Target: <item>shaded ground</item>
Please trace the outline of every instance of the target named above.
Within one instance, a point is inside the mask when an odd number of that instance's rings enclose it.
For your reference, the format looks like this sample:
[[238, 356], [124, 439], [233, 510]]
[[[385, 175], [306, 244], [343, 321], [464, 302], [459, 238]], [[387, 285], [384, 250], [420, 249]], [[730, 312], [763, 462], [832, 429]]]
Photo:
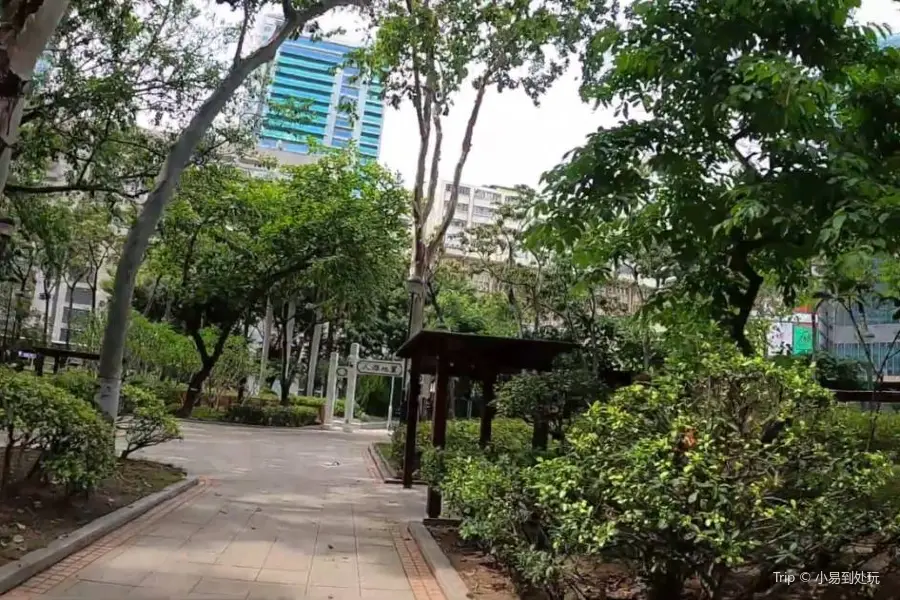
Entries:
[[[126, 459], [118, 461], [116, 472], [105, 481], [94, 493], [87, 497], [80, 495], [68, 498], [60, 487], [27, 482], [20, 485], [5, 498], [0, 501], [0, 566], [17, 559], [31, 551], [44, 547], [54, 539], [69, 533], [95, 519], [142, 498], [184, 478], [184, 472], [176, 468], [153, 462]], [[26, 452], [21, 461], [16, 457], [13, 464], [18, 468], [13, 480], [24, 479], [37, 454]]]
[[180, 505], [87, 565], [51, 581], [52, 586], [31, 590], [31, 599], [116, 600], [127, 597], [160, 600], [180, 600], [191, 598], [290, 600], [417, 600], [422, 592], [420, 581], [410, 582], [404, 566], [411, 562], [400, 555], [395, 542], [405, 522], [424, 515], [423, 492], [375, 483], [366, 457], [369, 443], [385, 440], [385, 432], [363, 431], [348, 433], [301, 428], [264, 428], [182, 421], [184, 441], [175, 441], [141, 451], [139, 456], [184, 467], [189, 473], [210, 479]]

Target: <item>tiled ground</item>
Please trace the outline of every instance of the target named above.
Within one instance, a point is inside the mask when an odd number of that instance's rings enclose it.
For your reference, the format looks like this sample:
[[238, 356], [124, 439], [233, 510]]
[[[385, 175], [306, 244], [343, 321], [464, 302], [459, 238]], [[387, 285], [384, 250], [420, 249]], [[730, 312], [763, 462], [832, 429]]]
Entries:
[[172, 599], [201, 599], [444, 600], [405, 527], [405, 521], [423, 516], [422, 492], [375, 483], [363, 451], [376, 434], [363, 432], [350, 434], [312, 430], [287, 431], [185, 423], [185, 440], [150, 449], [144, 456], [185, 466], [193, 473], [210, 477], [197, 488], [173, 500], [35, 578], [2, 598], [113, 600], [121, 598]]

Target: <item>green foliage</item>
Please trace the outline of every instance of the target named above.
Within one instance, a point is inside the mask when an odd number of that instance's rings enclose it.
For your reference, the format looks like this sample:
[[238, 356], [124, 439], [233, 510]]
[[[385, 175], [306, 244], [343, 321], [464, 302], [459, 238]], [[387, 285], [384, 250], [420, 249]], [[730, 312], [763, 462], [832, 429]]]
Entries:
[[[635, 385], [616, 392], [608, 403], [596, 403], [572, 428], [560, 454], [519, 470], [468, 458], [450, 461], [442, 485], [450, 509], [465, 516], [463, 531], [482, 540], [531, 581], [558, 587], [574, 582], [585, 561], [633, 561], [652, 599], [676, 596], [689, 578], [696, 577], [707, 595], [713, 598], [730, 586], [761, 592], [774, 585], [772, 571], [821, 569], [825, 571], [848, 570], [854, 558], [846, 553], [849, 546], [875, 535], [891, 539], [895, 507], [875, 501], [893, 478], [892, 465], [884, 454], [866, 451], [859, 433], [846, 426], [829, 393], [814, 382], [810, 369], [797, 363], [781, 366], [761, 358], [744, 358], [732, 352], [697, 355], [691, 363], [672, 358], [652, 386]], [[759, 568], [759, 577], [746, 578], [747, 567]]]
[[[231, 336], [241, 322], [255, 323], [263, 318], [267, 298], [283, 310], [277, 310], [280, 322], [295, 321], [295, 334], [301, 333], [319, 311], [326, 318], [351, 319], [368, 312], [383, 292], [385, 277], [392, 277], [402, 259], [401, 249], [406, 245], [406, 194], [394, 176], [372, 161], [363, 161], [353, 148], [340, 151], [326, 150], [316, 163], [285, 169], [283, 178], [256, 178], [235, 167], [212, 165], [188, 171], [180, 185], [179, 194], [165, 214], [158, 242], [149, 255], [147, 270], [171, 298], [173, 319], [191, 337], [195, 362], [193, 386], [233, 387], [252, 367], [245, 340]], [[285, 391], [300, 365], [294, 362], [279, 369]], [[296, 339], [285, 340], [297, 357]], [[285, 314], [292, 301], [298, 313]]]
[[83, 369], [67, 369], [53, 375], [50, 380], [52, 384], [68, 392], [73, 396], [89, 403], [93, 403], [98, 389], [98, 382], [95, 374]]
[[662, 257], [661, 270], [671, 277], [654, 304], [666, 310], [675, 302], [717, 322], [747, 355], [754, 350], [745, 330], [764, 282], [771, 282], [788, 307], [808, 287], [811, 262], [826, 263], [866, 247], [897, 253], [896, 207], [891, 201], [900, 183], [893, 161], [900, 139], [896, 132], [899, 52], [877, 48], [875, 31], [860, 26], [853, 17], [856, 1], [797, 4], [764, 0], [753, 5], [754, 14], [766, 14], [766, 19], [748, 18], [749, 4], [688, 1], [676, 4], [648, 2], [617, 6], [606, 24], [585, 44], [583, 97], [614, 108], [621, 121], [597, 131], [583, 148], [575, 150], [564, 164], [545, 176], [548, 194], [535, 237], [540, 242], [587, 265], [603, 265], [652, 256]]
[[[212, 407], [200, 405], [194, 407], [191, 413], [191, 418], [203, 420], [215, 421], [224, 420], [225, 414], [221, 411]], [[181, 408], [181, 403], [179, 402], [176, 408]]]
[[123, 389], [123, 409], [120, 413], [130, 415], [120, 419], [117, 424], [119, 429], [124, 431], [126, 445], [121, 454], [121, 458], [126, 458], [135, 451], [154, 445], [181, 438], [180, 428], [176, 419], [167, 412], [164, 401], [151, 392], [127, 384]]
[[112, 429], [90, 403], [74, 396], [50, 382], [27, 373], [2, 370], [0, 374], [0, 422], [6, 433], [3, 474], [0, 488], [10, 484], [12, 452], [16, 446], [37, 448], [41, 451], [31, 475], [42, 476], [52, 483], [64, 486], [70, 493], [90, 491], [113, 470], [114, 462]]
[[[444, 450], [438, 453], [432, 445], [432, 424], [428, 422], [419, 422], [417, 429], [416, 449], [422, 454], [420, 476], [435, 485], [441, 485], [445, 464], [448, 458], [482, 455], [492, 458], [507, 456], [518, 462], [527, 461], [530, 456], [532, 427], [520, 419], [497, 418], [493, 421], [491, 442], [486, 449], [482, 450], [479, 445], [480, 431], [480, 420], [450, 420], [447, 424], [446, 444]], [[391, 440], [391, 458], [402, 468], [405, 456], [406, 427], [402, 425], [394, 430]]]
[[[21, 130], [22, 141], [13, 167], [11, 192], [25, 190], [58, 193], [64, 191], [84, 192], [111, 204], [122, 197], [139, 197], [149, 186], [177, 132], [220, 80], [230, 61], [224, 57], [237, 32], [201, 12], [197, 5], [150, 0], [142, 3], [113, 3], [79, 0], [72, 3], [41, 59], [48, 66], [35, 75], [33, 91], [28, 95]], [[250, 141], [252, 124], [245, 119], [235, 128], [230, 106], [223, 119], [209, 132], [192, 158], [197, 163], [222, 155], [223, 140], [231, 152]], [[46, 170], [52, 166], [58, 170], [59, 185], [47, 185]], [[21, 196], [31, 203], [36, 193]], [[139, 122], [139, 115], [145, 115], [151, 123]]]
[[539, 422], [547, 424], [554, 438], [560, 440], [564, 439], [564, 432], [571, 420], [587, 410], [590, 405], [604, 398], [610, 391], [607, 385], [581, 363], [577, 356], [560, 357], [556, 369], [543, 373], [524, 373], [513, 377], [498, 387], [496, 398], [497, 414], [512, 418], [518, 418], [532, 424]]
[[479, 291], [474, 287], [466, 273], [450, 262], [440, 266], [431, 284], [430, 309], [426, 315], [429, 322], [429, 328], [446, 330], [455, 332], [512, 337], [518, 336], [520, 331], [512, 311], [504, 294]]
[[222, 420], [243, 424], [288, 427], [299, 427], [316, 424], [318, 416], [318, 410], [309, 406], [270, 406], [230, 405]]

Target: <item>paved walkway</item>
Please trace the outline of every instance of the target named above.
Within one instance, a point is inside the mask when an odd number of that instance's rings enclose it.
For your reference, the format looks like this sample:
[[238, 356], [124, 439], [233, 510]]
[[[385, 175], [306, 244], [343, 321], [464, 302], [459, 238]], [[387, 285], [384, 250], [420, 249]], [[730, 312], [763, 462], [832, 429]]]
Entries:
[[279, 430], [185, 423], [183, 440], [148, 449], [143, 456], [186, 467], [192, 474], [205, 476], [201, 485], [55, 566], [2, 598], [113, 600], [122, 598], [169, 599], [201, 599], [444, 600], [405, 529], [404, 522], [423, 516], [423, 492], [376, 483], [365, 455], [366, 445], [377, 437], [373, 432], [342, 433], [313, 430]]

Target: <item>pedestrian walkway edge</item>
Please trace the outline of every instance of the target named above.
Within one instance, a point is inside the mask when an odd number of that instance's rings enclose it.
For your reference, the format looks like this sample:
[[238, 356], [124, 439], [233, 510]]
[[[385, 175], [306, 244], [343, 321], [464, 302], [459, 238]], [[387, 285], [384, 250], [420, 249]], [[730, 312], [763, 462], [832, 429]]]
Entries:
[[157, 492], [136, 501], [99, 518], [65, 536], [52, 541], [47, 547], [33, 551], [16, 561], [0, 567], [0, 595], [12, 589], [74, 553], [86, 547], [104, 536], [199, 483], [199, 477], [189, 477]]
[[470, 597], [468, 588], [433, 537], [425, 525], [419, 521], [409, 521], [408, 530], [420, 550], [447, 600], [466, 600]]

